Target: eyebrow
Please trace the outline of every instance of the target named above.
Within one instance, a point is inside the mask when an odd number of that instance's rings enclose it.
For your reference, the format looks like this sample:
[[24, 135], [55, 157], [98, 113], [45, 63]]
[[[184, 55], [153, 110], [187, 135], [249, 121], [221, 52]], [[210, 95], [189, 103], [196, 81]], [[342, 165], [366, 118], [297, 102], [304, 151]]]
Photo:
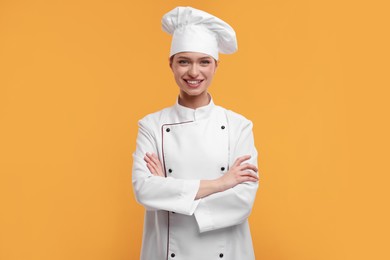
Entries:
[[[178, 56], [177, 59], [184, 59], [191, 60], [191, 58], [183, 56]], [[206, 56], [198, 58], [198, 60], [201, 59], [212, 59], [212, 58], [208, 56]]]

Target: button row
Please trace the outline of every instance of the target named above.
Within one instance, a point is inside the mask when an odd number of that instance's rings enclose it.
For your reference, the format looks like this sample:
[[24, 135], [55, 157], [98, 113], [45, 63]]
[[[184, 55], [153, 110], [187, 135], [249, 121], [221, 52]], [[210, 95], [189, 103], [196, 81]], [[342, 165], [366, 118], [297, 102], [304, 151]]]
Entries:
[[[176, 256], [175, 253], [171, 253], [171, 257], [174, 258]], [[220, 253], [219, 256], [221, 258], [223, 258], [224, 254], [222, 253]]]
[[[170, 132], [171, 131], [170, 128], [166, 128], [166, 132]], [[223, 130], [226, 128], [223, 124], [221, 127], [222, 131]]]
[[[171, 173], [174, 171], [172, 169], [168, 169], [168, 172]], [[221, 167], [221, 171], [225, 171], [225, 167]]]

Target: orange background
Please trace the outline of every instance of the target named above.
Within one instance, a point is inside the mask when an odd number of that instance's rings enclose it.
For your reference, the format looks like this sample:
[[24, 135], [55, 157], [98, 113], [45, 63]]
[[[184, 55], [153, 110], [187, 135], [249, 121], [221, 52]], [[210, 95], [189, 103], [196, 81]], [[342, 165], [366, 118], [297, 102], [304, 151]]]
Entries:
[[250, 221], [257, 260], [327, 260], [390, 259], [389, 190], [389, 59], [389, 7], [385, 1], [309, 0], [258, 0], [128, 1], [123, 0], [101, 1], [83, 0], [43, 1], [0, 0], [0, 260], [126, 260], [139, 258], [143, 220], [143, 208], [135, 202], [131, 185], [131, 155], [135, 147], [138, 120], [145, 115], [174, 103], [178, 92], [168, 65], [170, 37], [161, 30], [160, 20], [163, 14], [178, 5], [188, 5], [205, 10], [229, 22], [237, 30], [239, 50], [235, 55], [222, 55], [219, 69], [210, 91], [216, 103], [245, 115], [253, 121], [262, 181]]

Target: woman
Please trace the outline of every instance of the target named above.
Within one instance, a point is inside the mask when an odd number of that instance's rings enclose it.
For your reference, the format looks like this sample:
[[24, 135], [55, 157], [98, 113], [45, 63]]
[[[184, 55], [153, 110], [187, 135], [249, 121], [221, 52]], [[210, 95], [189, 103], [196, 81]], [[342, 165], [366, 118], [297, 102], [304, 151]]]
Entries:
[[254, 146], [251, 122], [242, 116], [214, 104], [208, 90], [218, 66], [218, 52], [227, 53], [235, 52], [237, 48], [235, 32], [227, 23], [208, 13], [189, 7], [177, 7], [163, 16], [163, 29], [173, 35], [170, 56], [170, 66], [179, 89], [179, 96], [175, 105], [147, 116], [140, 120], [136, 150], [133, 155], [133, 186], [137, 201], [146, 208], [141, 260], [183, 259], [188, 260], [205, 260], [216, 259], [247, 260], [254, 259], [252, 243], [247, 219], [251, 211], [258, 185], [257, 166], [257, 152]]

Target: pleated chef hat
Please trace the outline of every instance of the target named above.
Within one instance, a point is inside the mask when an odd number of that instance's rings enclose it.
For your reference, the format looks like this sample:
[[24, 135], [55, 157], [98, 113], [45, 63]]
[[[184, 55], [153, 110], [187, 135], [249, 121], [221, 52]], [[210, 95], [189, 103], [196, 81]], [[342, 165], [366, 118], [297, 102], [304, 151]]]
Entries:
[[226, 54], [234, 53], [237, 49], [237, 43], [235, 31], [230, 25], [218, 18], [206, 12], [190, 7], [177, 7], [164, 15], [162, 19], [162, 27], [164, 31], [170, 34], [173, 34], [170, 52], [170, 56], [180, 52], [198, 52], [207, 54], [218, 60], [218, 52]]

